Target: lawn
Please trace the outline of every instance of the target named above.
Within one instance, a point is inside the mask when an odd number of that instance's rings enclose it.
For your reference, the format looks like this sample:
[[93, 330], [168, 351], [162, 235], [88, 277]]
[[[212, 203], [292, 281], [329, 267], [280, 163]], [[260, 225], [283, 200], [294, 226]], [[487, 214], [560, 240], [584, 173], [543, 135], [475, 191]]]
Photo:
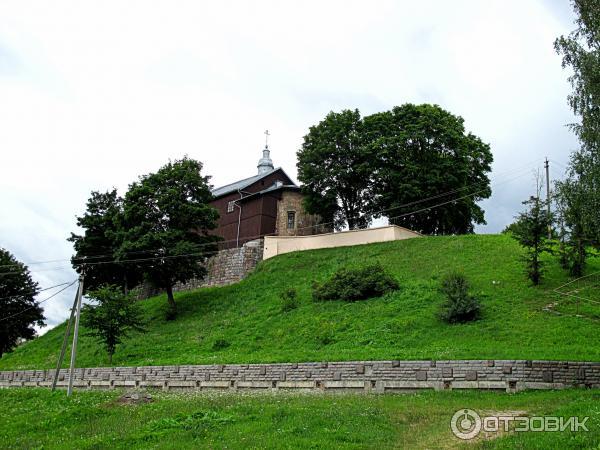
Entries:
[[[474, 391], [447, 391], [397, 395], [371, 395], [257, 394], [249, 395], [196, 392], [182, 394], [155, 392], [150, 403], [131, 405], [118, 402], [121, 391], [76, 391], [72, 398], [67, 398], [64, 391], [53, 392], [42, 389], [0, 389], [0, 444], [3, 448], [86, 449], [117, 448], [135, 449], [158, 448], [404, 448], [565, 448], [597, 448], [600, 443], [600, 392], [588, 390], [539, 391], [514, 394]], [[528, 416], [543, 415], [590, 417], [586, 423], [589, 432], [541, 432], [491, 434], [466, 443], [453, 436], [449, 425], [452, 414], [462, 408], [470, 408], [484, 415], [509, 411]]]
[[[578, 309], [588, 314], [578, 318], [568, 298], [552, 291], [569, 280], [555, 257], [546, 257], [546, 277], [540, 286], [534, 287], [526, 280], [521, 259], [522, 249], [507, 235], [468, 235], [464, 236], [430, 237], [360, 246], [291, 253], [262, 262], [253, 274], [239, 284], [175, 294], [180, 316], [172, 322], [165, 319], [166, 299], [162, 295], [142, 302], [148, 324], [146, 333], [136, 333], [118, 347], [113, 361], [116, 366], [190, 364], [409, 359], [517, 359], [600, 360], [599, 321], [593, 319], [599, 307], [592, 303]], [[311, 282], [323, 280], [341, 266], [379, 262], [398, 279], [401, 289], [384, 297], [351, 303], [337, 301], [316, 303], [311, 300]], [[437, 314], [443, 299], [438, 289], [442, 276], [450, 270], [463, 270], [472, 285], [472, 292], [480, 298], [483, 311], [481, 320], [463, 325], [447, 325], [439, 320]], [[52, 368], [56, 362], [64, 331], [64, 324], [0, 358], [0, 370]], [[79, 368], [108, 365], [106, 352], [83, 330], [76, 362]], [[288, 312], [282, 312], [280, 295], [286, 288], [296, 288], [300, 306]], [[600, 258], [590, 259], [589, 273], [600, 271]], [[553, 312], [544, 311], [545, 306], [559, 301]], [[585, 295], [597, 295], [598, 289], [589, 287]]]

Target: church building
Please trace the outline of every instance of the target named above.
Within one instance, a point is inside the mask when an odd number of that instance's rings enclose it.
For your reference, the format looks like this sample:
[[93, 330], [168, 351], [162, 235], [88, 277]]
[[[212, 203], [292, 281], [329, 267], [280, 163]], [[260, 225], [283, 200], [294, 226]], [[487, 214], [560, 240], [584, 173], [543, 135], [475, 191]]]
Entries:
[[214, 198], [210, 204], [219, 211], [220, 216], [217, 229], [212, 232], [220, 236], [225, 240], [221, 243], [220, 248], [233, 248], [238, 247], [249, 241], [268, 235], [273, 236], [295, 236], [317, 234], [329, 231], [319, 224], [320, 218], [316, 215], [308, 214], [303, 207], [303, 196], [300, 189], [285, 172], [282, 168], [275, 168], [270, 157], [270, 151], [267, 143], [257, 164], [257, 174], [212, 190]]

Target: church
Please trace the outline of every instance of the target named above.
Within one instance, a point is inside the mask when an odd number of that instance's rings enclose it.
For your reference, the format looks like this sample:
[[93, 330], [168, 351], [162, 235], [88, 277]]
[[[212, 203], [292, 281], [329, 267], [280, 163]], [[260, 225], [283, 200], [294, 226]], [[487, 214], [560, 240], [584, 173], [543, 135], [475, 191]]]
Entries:
[[239, 247], [249, 241], [265, 236], [303, 236], [332, 231], [320, 224], [320, 216], [307, 213], [303, 207], [303, 196], [300, 189], [281, 167], [274, 168], [268, 144], [266, 144], [258, 163], [256, 175], [216, 188], [212, 192], [214, 198], [211, 205], [217, 209], [220, 216], [217, 228], [212, 232], [224, 239], [219, 248], [225, 249]]

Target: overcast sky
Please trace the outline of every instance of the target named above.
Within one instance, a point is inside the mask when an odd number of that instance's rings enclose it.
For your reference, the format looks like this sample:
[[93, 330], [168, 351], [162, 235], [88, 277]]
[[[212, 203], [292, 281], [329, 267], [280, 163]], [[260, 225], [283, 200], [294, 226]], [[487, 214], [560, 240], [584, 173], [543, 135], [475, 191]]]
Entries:
[[[365, 115], [406, 103], [434, 103], [465, 119], [466, 128], [490, 144], [494, 155], [492, 197], [483, 203], [488, 223], [477, 232], [498, 232], [511, 220], [533, 188], [533, 172], [549, 156], [553, 177], [559, 177], [577, 141], [564, 125], [574, 120], [565, 101], [570, 89], [559, 57], [553, 52], [553, 39], [572, 30], [574, 17], [567, 0], [465, 1], [305, 1], [299, 2], [101, 1], [3, 1], [0, 7], [0, 244], [25, 262], [68, 259], [73, 251], [66, 239], [75, 228], [75, 216], [82, 213], [91, 190], [124, 189], [139, 176], [185, 154], [202, 161], [216, 186], [254, 175], [264, 141], [264, 129], [270, 129], [273, 162], [295, 177], [295, 154], [310, 126], [319, 122], [328, 112], [357, 107]], [[29, 266], [42, 288], [76, 278], [66, 261]], [[74, 294], [74, 287], [44, 304], [49, 327], [65, 319]]]

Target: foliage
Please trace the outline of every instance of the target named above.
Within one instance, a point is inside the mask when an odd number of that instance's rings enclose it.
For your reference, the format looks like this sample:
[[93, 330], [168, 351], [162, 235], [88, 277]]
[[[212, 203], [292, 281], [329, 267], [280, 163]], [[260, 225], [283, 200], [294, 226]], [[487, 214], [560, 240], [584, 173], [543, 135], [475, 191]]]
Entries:
[[586, 261], [588, 253], [587, 248], [597, 242], [586, 234], [585, 216], [585, 195], [582, 191], [582, 185], [571, 177], [556, 183], [556, 191], [555, 195], [557, 207], [557, 215], [561, 226], [560, 247], [561, 265], [568, 270], [570, 275], [578, 277], [582, 276], [586, 265]]
[[553, 220], [548, 215], [545, 207], [546, 202], [540, 200], [539, 195], [523, 202], [529, 208], [524, 212], [520, 213], [517, 219], [512, 235], [526, 250], [526, 254], [524, 258], [526, 265], [526, 272], [528, 277], [534, 285], [538, 285], [541, 281], [543, 270], [543, 263], [540, 257], [544, 252], [552, 252], [551, 242], [547, 239], [548, 229]]
[[357, 268], [352, 268], [344, 267], [337, 270], [329, 279], [322, 283], [315, 282], [313, 285], [313, 300], [318, 301], [338, 300], [351, 301], [363, 300], [371, 298], [379, 297], [389, 292], [399, 288], [397, 281], [379, 264], [372, 264]]
[[[228, 340], [230, 346], [218, 352], [218, 363], [237, 363], [414, 359], [552, 359], [600, 361], [597, 322], [578, 316], [567, 297], [553, 308], [562, 315], [551, 314], [543, 310], [558, 298], [547, 293], [571, 280], [558, 263], [558, 256], [545, 255], [545, 283], [537, 287], [523, 281], [521, 258], [525, 252], [515, 239], [505, 235], [462, 235], [429, 237], [357, 246], [288, 253], [261, 262], [256, 271], [240, 283], [175, 293], [179, 314], [177, 321], [165, 321], [166, 294], [138, 302], [148, 320], [146, 333], [133, 332], [119, 347], [113, 358], [113, 365], [127, 366], [215, 364], [214, 342], [218, 339]], [[328, 301], [324, 302], [302, 301], [311, 297], [311, 283], [319, 273], [323, 281], [338, 268], [349, 265], [369, 265], [379, 262], [403, 287], [378, 299], [352, 302]], [[486, 315], [466, 326], [448, 326], [438, 318], [442, 297], [439, 293], [440, 276], [449, 268], [459, 268], [470, 282], [472, 291], [484, 303]], [[50, 369], [55, 367], [65, 330], [64, 323], [0, 358], [0, 370], [27, 369]], [[81, 334], [76, 361], [81, 368], [106, 365], [106, 356], [95, 339]], [[292, 313], [282, 314], [280, 292], [290, 288], [296, 289], [300, 303]], [[578, 287], [590, 286], [581, 296], [600, 301], [596, 278], [591, 277], [578, 281]], [[600, 272], [600, 258], [589, 258], [587, 273]], [[334, 342], [323, 346], [316, 337], [326, 339], [334, 336]], [[590, 303], [588, 309], [600, 313], [600, 305]], [[69, 367], [67, 357], [63, 367]]]
[[215, 351], [223, 350], [231, 345], [227, 340], [221, 338], [214, 341], [212, 348]]
[[86, 266], [84, 288], [86, 292], [95, 290], [105, 284], [120, 285], [125, 292], [139, 284], [142, 279], [140, 271], [132, 264], [116, 264], [111, 262], [117, 258], [119, 249], [121, 245], [123, 220], [123, 200], [118, 194], [115, 188], [104, 193], [93, 191], [86, 205], [86, 212], [81, 216], [77, 218], [77, 226], [84, 229], [83, 236], [72, 233], [68, 241], [73, 242], [75, 253], [72, 262], [77, 272], [82, 272], [81, 263], [85, 261], [96, 263]]
[[440, 313], [440, 318], [447, 323], [462, 323], [475, 320], [480, 317], [481, 309], [478, 299], [469, 293], [470, 285], [464, 274], [457, 272], [451, 272], [444, 277], [441, 284], [440, 291], [445, 295], [446, 299], [442, 306]]
[[303, 184], [302, 190], [305, 195], [305, 205], [308, 212], [319, 214], [327, 224], [333, 222], [336, 229], [340, 229], [347, 222], [349, 229], [364, 228], [372, 221], [368, 212], [372, 194], [370, 183], [371, 175], [371, 159], [364, 142], [363, 126], [359, 111], [344, 110], [339, 113], [330, 112], [319, 124], [310, 128], [297, 155], [298, 178]]
[[382, 215], [388, 217], [390, 222], [426, 234], [458, 234], [473, 233], [474, 224], [485, 224], [484, 212], [477, 203], [491, 195], [490, 181], [487, 174], [491, 169], [492, 157], [489, 145], [473, 134], [465, 132], [463, 119], [448, 112], [436, 105], [420, 105], [406, 104], [389, 111], [365, 117], [364, 126], [368, 133], [373, 165], [373, 193], [376, 200], [373, 204], [374, 214], [378, 211], [385, 211]]
[[172, 288], [176, 282], [184, 283], [190, 279], [203, 277], [206, 272], [205, 267], [199, 263], [216, 250], [217, 237], [208, 234], [217, 226], [218, 211], [208, 204], [212, 199], [209, 182], [210, 177], [201, 175], [202, 163], [186, 157], [181, 160], [170, 162], [156, 172], [140, 177], [139, 181], [131, 184], [124, 200], [124, 229], [119, 254], [124, 258], [131, 252], [136, 252], [147, 260], [139, 262], [139, 268], [153, 285], [166, 290], [169, 307], [169, 317], [175, 317], [176, 309]]
[[86, 329], [85, 334], [97, 338], [104, 346], [108, 354], [110, 364], [112, 364], [112, 358], [118, 345], [133, 331], [144, 331], [143, 311], [135, 300], [133, 293], [124, 294], [118, 286], [110, 285], [103, 285], [95, 290], [88, 292], [88, 298], [96, 305], [88, 304], [84, 305], [82, 311], [82, 323]]
[[388, 111], [361, 118], [358, 110], [329, 114], [316, 126], [311, 127], [298, 154], [298, 176], [304, 187], [307, 209], [333, 222], [339, 230], [346, 222], [350, 229], [366, 227], [373, 217], [386, 216], [393, 223], [427, 234], [457, 234], [472, 233], [474, 224], [485, 224], [484, 214], [477, 202], [491, 196], [490, 181], [487, 174], [491, 169], [492, 157], [489, 145], [465, 130], [462, 118], [455, 116], [436, 105], [421, 105], [405, 104]]
[[297, 290], [293, 288], [289, 288], [285, 290], [280, 294], [281, 304], [281, 312], [285, 313], [295, 309], [299, 307], [299, 302], [297, 296]]
[[5, 353], [10, 351], [23, 339], [32, 339], [36, 333], [33, 325], [44, 326], [43, 309], [36, 303], [35, 298], [39, 291], [39, 286], [32, 278], [27, 267], [19, 261], [7, 250], [0, 248], [0, 266], [3, 272], [0, 276], [0, 358]]
[[577, 18], [576, 22], [577, 28], [567, 36], [562, 36], [555, 41], [555, 49], [563, 58], [563, 67], [569, 67], [573, 71], [569, 79], [573, 89], [568, 101], [573, 111], [582, 121], [571, 125], [581, 144], [581, 148], [571, 155], [566, 181], [557, 183], [557, 203], [562, 215], [566, 232], [565, 253], [566, 265], [572, 275], [580, 275], [585, 265], [586, 254], [585, 247], [590, 244], [600, 248], [600, 174], [600, 0], [573, 0], [572, 2]]
[[581, 123], [573, 124], [572, 127], [583, 145], [585, 151], [589, 151], [597, 155], [600, 150], [600, 13], [600, 0], [571, 0], [577, 17], [576, 23], [577, 28], [566, 37], [562, 36], [557, 39], [554, 44], [556, 51], [563, 57], [562, 66], [571, 68], [573, 72], [569, 78], [573, 91], [568, 100], [573, 112], [581, 118]]

